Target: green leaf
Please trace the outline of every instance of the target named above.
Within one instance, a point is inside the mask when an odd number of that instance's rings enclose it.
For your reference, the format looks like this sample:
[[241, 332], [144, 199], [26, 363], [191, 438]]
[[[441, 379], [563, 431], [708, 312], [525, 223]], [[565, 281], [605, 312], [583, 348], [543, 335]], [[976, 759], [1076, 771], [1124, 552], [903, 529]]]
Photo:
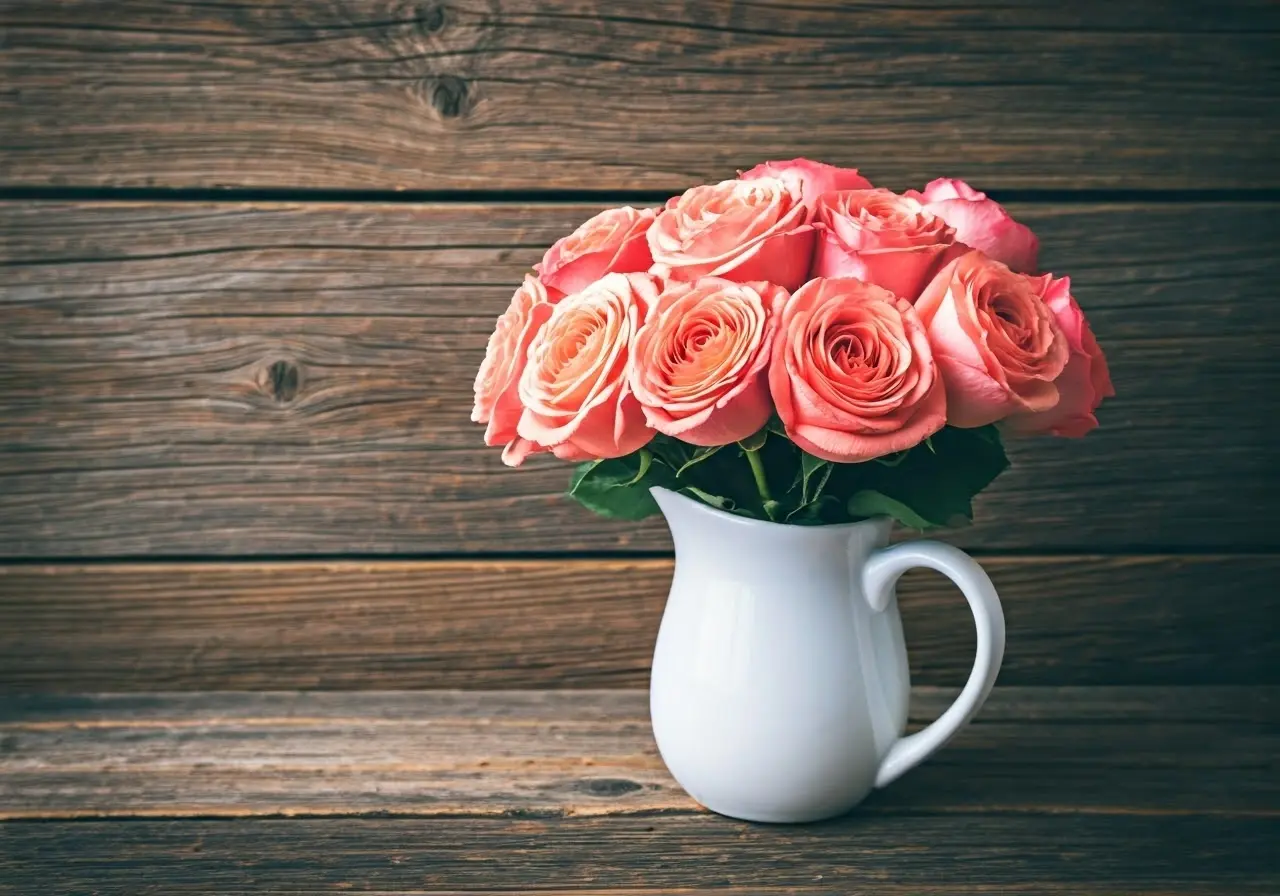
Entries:
[[796, 508], [786, 515], [785, 522], [798, 525], [818, 525], [830, 523], [847, 521], [848, 517], [843, 502], [839, 499], [829, 494], [820, 495], [814, 502]]
[[663, 434], [657, 434], [650, 442], [647, 447], [652, 451], [655, 460], [664, 464], [676, 470], [683, 466], [689, 459], [691, 455], [691, 446]]
[[802, 451], [801, 456], [801, 484], [802, 506], [811, 503], [818, 498], [830, 477], [833, 467], [832, 463], [809, 454]]
[[738, 444], [746, 451], [751, 452], [757, 452], [763, 448], [767, 440], [769, 432], [767, 427], [745, 439], [739, 440]]
[[578, 464], [575, 468], [574, 472], [571, 477], [568, 494], [572, 496], [583, 480], [588, 475], [604, 461], [601, 460], [594, 460]]
[[770, 417], [764, 429], [768, 432], [786, 438], [787, 434], [784, 425], [778, 416], [775, 414]]
[[640, 456], [639, 461], [639, 469], [635, 476], [627, 485], [630, 486], [641, 483], [652, 464], [653, 458], [653, 454], [645, 448], [641, 448], [638, 452]]
[[884, 515], [891, 517], [909, 527], [920, 530], [931, 528], [933, 524], [905, 503], [880, 492], [872, 490], [864, 490], [856, 493], [848, 499], [846, 507], [850, 515], [856, 518], [866, 518]]
[[589, 509], [606, 517], [630, 520], [638, 520], [657, 513], [659, 509], [648, 488], [659, 485], [675, 489], [674, 473], [664, 465], [654, 465], [651, 451], [642, 449], [622, 458], [588, 462], [580, 465], [571, 478], [568, 495]]
[[769, 520], [775, 522], [781, 522], [786, 515], [783, 507], [781, 503], [775, 500], [766, 500], [762, 502], [763, 508]]
[[684, 475], [694, 466], [710, 458], [725, 446], [712, 446], [710, 447], [699, 447], [693, 453], [676, 471], [677, 477]]
[[[845, 497], [847, 512], [855, 518], [883, 513], [919, 529], [955, 524], [972, 518], [972, 499], [1008, 466], [997, 432], [991, 427], [969, 430], [945, 427], [925, 443], [915, 447], [893, 466], [872, 462], [856, 464], [838, 464], [826, 491]], [[877, 497], [858, 497], [861, 492], [874, 493]]]
[[687, 493], [709, 505], [730, 512], [736, 510], [736, 504], [732, 499], [711, 494], [703, 490], [693, 486], [684, 486], [679, 490], [683, 493]]

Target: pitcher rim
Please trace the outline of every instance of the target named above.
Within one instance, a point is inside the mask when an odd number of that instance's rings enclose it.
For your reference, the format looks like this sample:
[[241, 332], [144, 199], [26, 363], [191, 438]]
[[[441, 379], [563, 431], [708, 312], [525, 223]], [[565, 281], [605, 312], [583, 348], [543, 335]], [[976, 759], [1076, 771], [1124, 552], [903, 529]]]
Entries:
[[661, 486], [650, 486], [649, 494], [664, 493], [689, 503], [712, 516], [724, 519], [734, 524], [749, 526], [775, 527], [792, 531], [836, 532], [864, 527], [874, 528], [884, 526], [891, 528], [892, 518], [886, 515], [876, 515], [862, 520], [843, 523], [832, 523], [816, 525], [802, 525], [750, 518], [724, 511], [668, 488]]

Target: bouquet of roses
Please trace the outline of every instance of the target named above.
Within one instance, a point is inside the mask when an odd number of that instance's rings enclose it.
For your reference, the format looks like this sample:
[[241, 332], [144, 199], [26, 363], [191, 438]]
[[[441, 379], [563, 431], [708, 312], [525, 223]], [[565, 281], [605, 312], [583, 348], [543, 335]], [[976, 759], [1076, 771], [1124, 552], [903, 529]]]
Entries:
[[658, 511], [648, 488], [663, 486], [735, 514], [790, 524], [829, 524], [886, 515], [919, 529], [972, 518], [971, 499], [1008, 466], [1000, 435], [1082, 435], [1096, 426], [1096, 406], [1114, 393], [1104, 357], [1065, 278], [1037, 272], [1038, 239], [996, 202], [958, 180], [940, 179], [903, 195], [874, 187], [856, 171], [800, 159], [761, 164], [736, 179], [694, 187], [657, 210], [624, 207], [603, 211], [551, 247], [518, 289], [490, 339], [475, 385], [474, 421], [487, 424], [485, 439], [513, 467], [539, 451], [579, 463], [568, 492], [590, 510], [635, 520]]

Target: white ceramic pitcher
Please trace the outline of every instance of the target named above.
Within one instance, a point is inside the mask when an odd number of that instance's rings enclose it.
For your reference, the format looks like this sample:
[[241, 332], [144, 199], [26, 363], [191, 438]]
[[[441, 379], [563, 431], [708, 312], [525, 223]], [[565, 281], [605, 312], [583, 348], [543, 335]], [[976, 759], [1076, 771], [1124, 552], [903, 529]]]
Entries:
[[[674, 579], [660, 629], [652, 667], [651, 710], [654, 734], [663, 759], [676, 780], [698, 802], [718, 813], [755, 822], [806, 822], [842, 814], [858, 804], [873, 788], [884, 787], [943, 746], [981, 708], [997, 677], [1004, 650], [1004, 620], [997, 594], [981, 567], [961, 550], [935, 541], [913, 541], [887, 547], [891, 523], [887, 518], [834, 526], [790, 526], [737, 517], [660, 487], [651, 490], [669, 523], [677, 552]], [[914, 566], [934, 569], [953, 579], [969, 602], [977, 625], [977, 657], [964, 691], [939, 719], [921, 731], [904, 737], [909, 695], [908, 662], [893, 585], [902, 573]]]

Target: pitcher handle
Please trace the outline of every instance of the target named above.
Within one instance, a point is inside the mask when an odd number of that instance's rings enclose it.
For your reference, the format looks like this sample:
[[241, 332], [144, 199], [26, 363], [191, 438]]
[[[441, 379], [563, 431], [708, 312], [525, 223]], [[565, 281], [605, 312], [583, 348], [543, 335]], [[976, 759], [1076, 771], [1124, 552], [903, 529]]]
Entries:
[[941, 542], [921, 540], [879, 549], [872, 553], [863, 571], [864, 595], [874, 611], [883, 611], [890, 601], [896, 581], [908, 568], [925, 567], [940, 572], [952, 580], [962, 591], [974, 616], [977, 634], [976, 658], [969, 678], [959, 696], [939, 718], [921, 731], [898, 739], [889, 749], [877, 769], [875, 787], [884, 787], [937, 751], [970, 721], [986, 700], [996, 680], [1003, 657], [1005, 638], [1005, 623], [1001, 605], [990, 579], [978, 563], [961, 550]]

